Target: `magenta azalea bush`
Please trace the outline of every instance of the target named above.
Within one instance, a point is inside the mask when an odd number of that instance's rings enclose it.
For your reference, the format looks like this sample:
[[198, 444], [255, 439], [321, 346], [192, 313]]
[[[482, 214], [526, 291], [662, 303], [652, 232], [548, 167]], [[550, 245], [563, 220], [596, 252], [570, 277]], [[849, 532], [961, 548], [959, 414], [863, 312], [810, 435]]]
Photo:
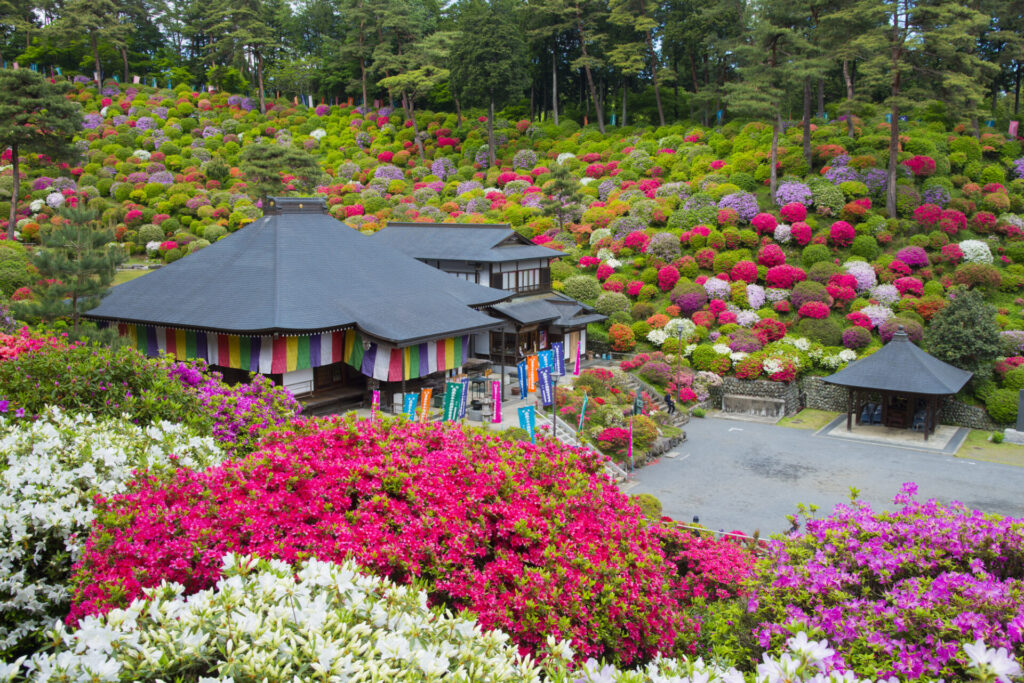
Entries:
[[266, 440], [257, 453], [202, 472], [179, 472], [173, 476], [141, 474], [125, 494], [98, 501], [97, 521], [76, 574], [71, 622], [125, 604], [162, 580], [179, 582], [188, 593], [207, 588], [218, 579], [224, 553], [241, 552], [293, 562], [312, 556], [332, 562], [350, 558], [393, 582], [425, 584], [434, 603], [474, 612], [484, 627], [506, 629], [525, 652], [540, 650], [548, 635], [572, 640], [579, 653], [626, 663], [679, 649], [694, 638], [697, 627], [685, 610], [692, 597], [729, 598], [751, 562], [747, 552], [731, 544], [710, 542], [664, 525], [650, 524], [602, 472], [599, 455], [542, 439], [536, 446], [450, 425], [336, 419], [324, 422], [302, 421]]
[[[839, 506], [825, 519], [807, 519], [804, 530], [770, 542], [767, 555], [759, 561], [749, 584], [754, 594], [745, 605], [731, 608], [726, 618], [735, 618], [751, 631], [757, 648], [769, 649], [782, 644], [796, 630], [804, 630], [818, 638], [826, 638], [835, 651], [831, 665], [878, 679], [896, 675], [900, 680], [966, 680], [969, 661], [961, 645], [981, 639], [995, 647], [1003, 647], [1019, 660], [1024, 653], [1024, 520], [987, 515], [958, 504], [916, 500], [916, 485], [906, 483], [895, 499], [893, 511], [876, 511], [860, 500]], [[744, 657], [756, 657], [756, 650], [741, 648]]]

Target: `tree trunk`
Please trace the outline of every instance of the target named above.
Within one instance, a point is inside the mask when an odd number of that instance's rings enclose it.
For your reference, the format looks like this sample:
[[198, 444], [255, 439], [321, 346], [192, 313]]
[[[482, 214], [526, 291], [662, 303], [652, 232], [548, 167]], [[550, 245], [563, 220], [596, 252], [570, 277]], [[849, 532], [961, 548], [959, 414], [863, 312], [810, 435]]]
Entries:
[[[584, 61], [584, 69], [591, 98], [594, 104], [599, 130], [601, 134], [605, 134], [605, 128], [602, 109], [598, 96], [591, 69], [589, 63]], [[577, 24], [577, 29], [579, 34], [581, 53], [585, 60], [589, 59], [586, 47], [586, 36], [581, 16], [578, 1], [576, 6]]]
[[660, 125], [660, 126], [665, 127], [665, 120], [663, 107], [661, 99], [657, 71], [657, 59], [653, 44], [652, 34], [650, 30], [647, 31], [647, 40], [651, 58], [651, 63], [652, 83], [654, 90]]
[[120, 50], [123, 59], [124, 77], [124, 81], [126, 85], [129, 80], [129, 68], [128, 55], [126, 47], [121, 47]]
[[535, 89], [533, 83], [531, 83], [530, 90], [530, 121], [533, 122], [535, 117]]
[[459, 98], [456, 94], [453, 94], [453, 100], [456, 108], [457, 118], [457, 128], [461, 130], [462, 123], [462, 119], [461, 106]]
[[558, 99], [557, 65], [557, 44], [552, 52], [552, 108], [554, 125], [559, 126]]
[[627, 90], [626, 85], [625, 78], [623, 78], [622, 85], [622, 117], [621, 126], [627, 126]]
[[776, 120], [773, 129], [772, 139], [770, 153], [770, 195], [773, 200], [776, 195], [778, 181], [777, 174], [778, 142], [782, 126], [782, 120], [781, 115], [777, 110], [776, 115]]
[[891, 118], [892, 118], [887, 171], [886, 208], [888, 214], [890, 218], [896, 217], [896, 198], [897, 154], [899, 139], [899, 132], [898, 119], [899, 109], [897, 105], [893, 104], [891, 112]]
[[422, 140], [419, 135], [418, 126], [415, 118], [412, 98], [408, 96], [405, 92], [402, 92], [402, 105], [408, 119], [412, 121], [414, 133], [414, 140], [421, 158], [425, 160], [426, 156]]
[[813, 157], [812, 156], [810, 123], [811, 113], [811, 84], [809, 78], [805, 78], [803, 90], [803, 110], [802, 127], [803, 131], [802, 142], [804, 157], [809, 169], [812, 168]]
[[1015, 117], [1019, 113], [1020, 97], [1022, 77], [1021, 69], [1023, 64], [1019, 62], [1015, 70], [1015, 86], [1014, 109], [1014, 113]]
[[94, 61], [94, 67], [96, 76], [100, 85], [102, 84], [102, 75], [98, 47], [98, 41], [95, 32], [90, 31], [90, 38]]
[[363, 114], [365, 115], [367, 108], [368, 95], [367, 88], [367, 80], [365, 58], [361, 56], [360, 61], [361, 74], [362, 96], [361, 110], [363, 110]]
[[847, 100], [845, 108], [845, 112], [847, 117], [847, 123], [848, 135], [852, 138], [854, 135], [854, 127], [852, 117], [852, 108], [854, 96], [854, 92], [853, 83], [849, 66], [849, 59], [843, 59], [843, 75], [847, 93]]
[[489, 100], [488, 131], [488, 145], [489, 167], [496, 167], [496, 159], [494, 139], [494, 101], [492, 96]]
[[824, 80], [825, 79], [818, 79], [817, 104], [817, 118], [824, 118], [825, 114]]
[[971, 117], [971, 121], [972, 129], [976, 138], [980, 141], [981, 137], [979, 122], [978, 117], [975, 112]]
[[18, 146], [16, 142], [11, 145], [12, 155], [12, 177], [13, 181], [11, 203], [9, 214], [9, 223], [7, 231], [7, 236], [8, 240], [13, 240], [15, 228], [20, 186]]
[[259, 50], [255, 50], [255, 55], [257, 63], [257, 74], [260, 108], [261, 114], [266, 114], [265, 96], [263, 72], [263, 61], [262, 56]]

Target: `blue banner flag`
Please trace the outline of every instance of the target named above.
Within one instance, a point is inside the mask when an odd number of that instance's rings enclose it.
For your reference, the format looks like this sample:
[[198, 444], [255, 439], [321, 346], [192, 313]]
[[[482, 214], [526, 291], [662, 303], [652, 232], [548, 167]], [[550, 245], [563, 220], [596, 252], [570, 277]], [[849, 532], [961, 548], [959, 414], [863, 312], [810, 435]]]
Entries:
[[527, 372], [527, 365], [526, 361], [522, 361], [517, 364], [519, 387], [519, 393], [521, 397], [525, 397], [528, 389]]
[[543, 406], [550, 406], [554, 403], [551, 370], [549, 367], [542, 367], [538, 370], [539, 390], [541, 398], [541, 402]]
[[531, 442], [535, 444], [535, 419], [534, 408], [531, 406], [526, 406], [518, 409], [519, 422], [520, 428], [521, 428], [528, 432]]
[[584, 393], [584, 398], [582, 404], [578, 428], [578, 432], [582, 430], [584, 422], [587, 405], [588, 397], [585, 391]]
[[563, 376], [566, 374], [565, 369], [564, 342], [552, 342], [552, 351], [554, 364], [553, 366], [552, 375], [559, 376]]
[[460, 383], [461, 389], [461, 397], [459, 419], [464, 419], [466, 416], [467, 405], [469, 390], [469, 378], [463, 378]]
[[550, 350], [540, 351], [538, 355], [539, 359], [539, 367], [544, 368], [551, 368], [553, 365], [553, 351], [549, 349]]
[[412, 420], [416, 420], [416, 409], [419, 397], [419, 394], [415, 393], [406, 393], [404, 397], [404, 411], [408, 419]]

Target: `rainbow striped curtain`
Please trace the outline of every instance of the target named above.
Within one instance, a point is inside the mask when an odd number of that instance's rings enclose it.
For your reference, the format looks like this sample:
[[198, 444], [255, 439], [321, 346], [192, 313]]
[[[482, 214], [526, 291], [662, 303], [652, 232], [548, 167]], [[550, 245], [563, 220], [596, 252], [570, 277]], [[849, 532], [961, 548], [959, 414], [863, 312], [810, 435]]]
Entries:
[[250, 337], [180, 329], [119, 323], [117, 327], [120, 335], [130, 341], [135, 348], [150, 356], [169, 354], [180, 360], [202, 358], [210, 364], [268, 374], [277, 374], [344, 362], [358, 369], [364, 375], [383, 381], [399, 381], [457, 368], [469, 357], [469, 336], [446, 338], [404, 348], [400, 348], [380, 342], [370, 342], [365, 349], [362, 336], [354, 329], [310, 335], [281, 337], [259, 336]]

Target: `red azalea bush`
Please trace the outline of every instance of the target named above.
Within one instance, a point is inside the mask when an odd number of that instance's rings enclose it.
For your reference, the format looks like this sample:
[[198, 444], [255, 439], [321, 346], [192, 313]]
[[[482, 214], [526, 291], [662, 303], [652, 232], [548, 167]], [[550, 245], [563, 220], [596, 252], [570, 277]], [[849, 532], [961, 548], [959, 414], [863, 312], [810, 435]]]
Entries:
[[851, 224], [845, 221], [835, 221], [830, 228], [830, 240], [836, 245], [842, 247], [847, 247], [851, 245], [856, 234], [855, 230]]
[[801, 221], [794, 223], [791, 227], [791, 237], [798, 245], [803, 246], [807, 245], [811, 240], [813, 232], [809, 225], [806, 223]]
[[942, 209], [937, 205], [925, 203], [914, 209], [913, 215], [915, 220], [924, 227], [931, 227], [937, 224], [942, 217]]
[[964, 255], [962, 250], [958, 244], [952, 243], [954, 244], [947, 244], [941, 248], [941, 254], [943, 259], [952, 263], [956, 264], [963, 260]]
[[596, 257], [588, 256], [580, 256], [578, 263], [580, 268], [587, 268], [591, 267], [596, 266], [600, 263], [600, 259]]
[[[31, 352], [44, 347], [50, 347], [59, 348], [65, 345], [64, 339], [53, 337], [38, 337], [31, 335], [27, 327], [18, 332], [11, 335], [0, 333], [0, 360], [8, 360], [16, 358], [22, 354]], [[0, 393], [0, 398], [4, 397]]]
[[[691, 636], [684, 611], [691, 597], [729, 598], [750, 568], [750, 555], [732, 544], [723, 545], [643, 521], [643, 515], [602, 472], [600, 456], [545, 439], [536, 445], [516, 442], [449, 424], [420, 424], [389, 420], [298, 421], [290, 430], [268, 437], [259, 453], [200, 472], [182, 469], [170, 475], [141, 475], [124, 494], [100, 501], [95, 528], [76, 573], [71, 622], [141, 596], [141, 589], [164, 580], [179, 582], [189, 594], [210, 586], [218, 579], [222, 554], [234, 551], [291, 562], [311, 554], [331, 562], [347, 557], [399, 583], [424, 582], [436, 602], [475, 612], [484, 628], [503, 628], [525, 650], [542, 650], [548, 634], [570, 639], [581, 656], [605, 657], [622, 664], [671, 650]], [[705, 578], [679, 574], [681, 567], [706, 573]]]
[[763, 346], [769, 343], [783, 338], [786, 333], [786, 326], [781, 322], [772, 318], [763, 318], [753, 325], [753, 331]]
[[984, 211], [979, 211], [971, 219], [970, 224], [973, 229], [980, 233], [988, 233], [996, 226], [997, 220], [994, 214]]
[[958, 231], [967, 229], [967, 220], [965, 214], [960, 211], [952, 209], [943, 210], [938, 224], [941, 230], [950, 235], [955, 235]]
[[638, 280], [634, 280], [629, 282], [626, 286], [626, 293], [630, 296], [638, 296], [644, 285], [642, 281]]
[[645, 233], [640, 231], [636, 231], [628, 234], [623, 240], [623, 246], [630, 248], [639, 253], [645, 253], [651, 238]]
[[750, 222], [759, 235], [768, 233], [767, 234], [771, 235], [777, 225], [777, 221], [773, 215], [768, 213], [757, 213]]
[[632, 350], [635, 346], [636, 342], [633, 330], [629, 326], [619, 323], [611, 325], [608, 332], [613, 351], [623, 352]]
[[802, 204], [797, 202], [793, 202], [783, 206], [780, 210], [780, 213], [783, 219], [791, 223], [799, 222], [805, 220], [807, 216], [807, 208]]
[[915, 277], [900, 277], [893, 283], [902, 295], [910, 294], [916, 296], [921, 296], [923, 293], [923, 284], [921, 280]]
[[800, 306], [797, 312], [799, 317], [803, 317], [817, 319], [823, 319], [829, 316], [830, 309], [828, 305], [819, 301], [809, 301]]
[[596, 272], [596, 276], [599, 280], [604, 281], [614, 273], [614, 269], [609, 265], [602, 262], [598, 267]]
[[791, 288], [796, 283], [806, 279], [806, 272], [802, 269], [798, 267], [790, 265], [779, 265], [768, 269], [765, 280], [769, 287], [787, 289]]
[[934, 174], [936, 167], [935, 161], [930, 157], [922, 155], [917, 155], [903, 162], [911, 171], [917, 177], [926, 177]]
[[759, 251], [757, 257], [758, 264], [769, 267], [785, 264], [785, 254], [781, 248], [776, 243], [767, 243]]
[[758, 269], [756, 264], [750, 261], [744, 260], [736, 263], [732, 268], [730, 272], [730, 276], [731, 280], [736, 281], [740, 280], [749, 283], [753, 283], [757, 281], [758, 277]]
[[680, 274], [676, 268], [670, 265], [660, 268], [657, 275], [659, 289], [664, 292], [668, 292], [673, 288], [680, 278]]

